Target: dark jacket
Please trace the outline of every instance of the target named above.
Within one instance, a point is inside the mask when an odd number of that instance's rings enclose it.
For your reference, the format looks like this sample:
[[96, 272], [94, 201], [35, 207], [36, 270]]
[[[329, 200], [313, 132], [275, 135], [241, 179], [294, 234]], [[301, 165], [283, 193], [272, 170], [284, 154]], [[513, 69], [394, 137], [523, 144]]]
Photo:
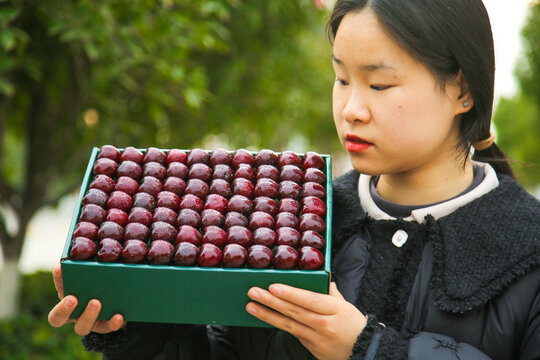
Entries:
[[[540, 203], [507, 176], [499, 176], [500, 185], [482, 197], [437, 220], [427, 216], [423, 224], [392, 220], [373, 220], [362, 211], [358, 197], [358, 173], [351, 172], [334, 181], [333, 198], [333, 275], [340, 291], [356, 295], [356, 306], [368, 316], [368, 325], [358, 338], [353, 350], [352, 359], [516, 359], [525, 360], [540, 359], [540, 213]], [[82, 340], [87, 349], [103, 352], [104, 359], [313, 359], [312, 355], [291, 335], [276, 329], [131, 323], [127, 330], [105, 335], [91, 334]], [[400, 250], [392, 245], [390, 239], [396, 230], [404, 230], [411, 236]], [[392, 259], [390, 271], [380, 254], [385, 253]]]

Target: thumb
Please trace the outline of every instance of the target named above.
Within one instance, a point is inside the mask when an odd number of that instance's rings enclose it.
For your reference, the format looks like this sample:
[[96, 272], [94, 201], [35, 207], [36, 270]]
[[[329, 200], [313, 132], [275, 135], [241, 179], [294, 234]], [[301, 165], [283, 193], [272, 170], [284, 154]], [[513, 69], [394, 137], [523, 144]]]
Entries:
[[337, 288], [335, 282], [331, 282], [329, 291], [329, 295], [335, 297], [339, 299], [344, 300], [344, 298]]

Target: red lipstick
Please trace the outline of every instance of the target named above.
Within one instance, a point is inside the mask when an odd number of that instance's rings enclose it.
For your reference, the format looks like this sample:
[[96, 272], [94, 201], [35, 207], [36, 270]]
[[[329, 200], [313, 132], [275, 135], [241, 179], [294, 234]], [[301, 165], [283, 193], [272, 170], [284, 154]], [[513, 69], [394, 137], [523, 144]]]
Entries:
[[355, 135], [351, 134], [347, 134], [346, 139], [346, 149], [350, 152], [357, 152], [357, 153], [366, 151], [369, 148], [373, 146], [373, 143], [371, 143]]

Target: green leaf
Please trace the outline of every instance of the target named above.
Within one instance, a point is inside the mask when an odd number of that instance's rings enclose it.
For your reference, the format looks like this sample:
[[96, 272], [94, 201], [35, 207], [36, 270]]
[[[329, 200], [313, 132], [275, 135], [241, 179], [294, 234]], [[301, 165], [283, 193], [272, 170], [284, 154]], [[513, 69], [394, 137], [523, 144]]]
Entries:
[[0, 80], [0, 93], [2, 93], [4, 95], [9, 97], [13, 95], [15, 91], [14, 86], [9, 82], [5, 80], [1, 79]]
[[10, 8], [0, 8], [0, 25], [5, 26], [16, 18], [19, 12], [18, 9]]
[[11, 29], [5, 29], [0, 32], [0, 44], [2, 47], [6, 52], [11, 50], [15, 47], [16, 43], [16, 39], [15, 32]]

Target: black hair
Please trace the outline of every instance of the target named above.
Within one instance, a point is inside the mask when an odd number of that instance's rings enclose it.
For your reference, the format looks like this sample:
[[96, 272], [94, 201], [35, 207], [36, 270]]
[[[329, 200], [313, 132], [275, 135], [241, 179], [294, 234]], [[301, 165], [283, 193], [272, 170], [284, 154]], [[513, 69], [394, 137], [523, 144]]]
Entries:
[[[465, 79], [474, 102], [473, 108], [461, 115], [459, 149], [469, 157], [472, 143], [489, 138], [493, 104], [494, 88], [495, 59], [492, 32], [488, 14], [481, 0], [337, 0], [327, 25], [328, 35], [332, 41], [344, 16], [350, 12], [358, 11], [368, 8], [374, 13], [383, 27], [405, 50], [428, 68], [442, 89], [447, 79], [457, 76], [460, 71]], [[490, 163], [497, 172], [514, 176], [512, 170], [500, 148], [494, 142], [488, 149], [474, 152], [473, 159]]]

